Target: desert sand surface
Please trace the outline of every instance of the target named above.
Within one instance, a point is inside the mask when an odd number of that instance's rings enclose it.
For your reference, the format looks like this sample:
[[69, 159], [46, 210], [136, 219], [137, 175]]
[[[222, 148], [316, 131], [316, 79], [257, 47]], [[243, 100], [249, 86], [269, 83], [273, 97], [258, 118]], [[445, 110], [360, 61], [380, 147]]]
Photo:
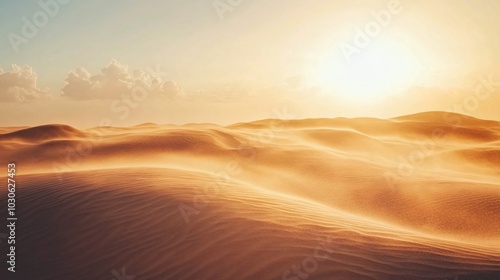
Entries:
[[[209, 124], [169, 125], [145, 124], [132, 127], [102, 127], [82, 129], [56, 124], [34, 127], [0, 128], [1, 166], [16, 162], [17, 236], [17, 272], [0, 279], [136, 279], [292, 279], [376, 280], [433, 279], [500, 279], [500, 123], [445, 112], [427, 112], [389, 119], [353, 118], [286, 120], [267, 120], [223, 126]], [[2, 187], [0, 194], [2, 205], [7, 199], [7, 189]], [[5, 220], [8, 212], [1, 210], [0, 219]], [[5, 265], [6, 255], [2, 252], [0, 259]], [[0, 246], [7, 250], [3, 239]]]

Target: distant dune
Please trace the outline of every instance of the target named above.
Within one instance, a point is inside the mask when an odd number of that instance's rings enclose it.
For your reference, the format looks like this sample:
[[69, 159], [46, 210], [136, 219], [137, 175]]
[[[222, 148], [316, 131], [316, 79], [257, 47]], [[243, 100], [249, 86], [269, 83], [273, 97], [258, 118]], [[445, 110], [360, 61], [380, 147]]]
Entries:
[[[47, 125], [36, 127], [0, 128], [0, 163], [16, 162], [17, 168], [18, 254], [17, 272], [4, 279], [161, 279], [329, 279], [341, 280], [460, 279], [500, 279], [500, 123], [445, 112], [427, 112], [390, 119], [354, 118], [287, 120], [267, 120], [223, 126], [208, 124], [192, 124], [183, 126], [147, 124], [126, 128], [107, 127], [81, 130], [65, 125]], [[2, 187], [0, 194], [1, 203], [7, 201], [6, 189]], [[7, 213], [3, 209], [0, 216], [5, 221]], [[0, 260], [5, 264], [7, 255], [1, 254]], [[125, 273], [136, 278], [119, 277]]]

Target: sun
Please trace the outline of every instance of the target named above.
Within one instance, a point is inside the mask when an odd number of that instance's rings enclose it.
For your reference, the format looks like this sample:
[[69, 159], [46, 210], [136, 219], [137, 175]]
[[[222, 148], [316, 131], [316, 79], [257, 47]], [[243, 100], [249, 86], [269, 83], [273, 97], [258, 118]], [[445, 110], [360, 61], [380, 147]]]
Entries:
[[390, 40], [375, 40], [370, 45], [362, 49], [350, 57], [345, 57], [341, 52], [336, 52], [326, 55], [319, 61], [317, 69], [313, 73], [312, 81], [319, 87], [323, 89], [348, 98], [361, 99], [375, 99], [381, 97], [385, 97], [397, 91], [412, 86], [416, 80], [420, 67], [419, 61], [409, 48]]

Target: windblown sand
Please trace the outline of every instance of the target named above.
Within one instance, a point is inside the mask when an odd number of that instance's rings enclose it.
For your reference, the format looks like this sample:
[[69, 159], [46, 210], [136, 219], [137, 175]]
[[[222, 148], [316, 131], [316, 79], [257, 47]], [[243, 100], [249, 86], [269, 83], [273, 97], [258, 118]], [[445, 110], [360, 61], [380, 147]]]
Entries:
[[[64, 125], [0, 128], [1, 167], [13, 161], [17, 166], [17, 258], [15, 275], [2, 268], [0, 279], [114, 279], [118, 280], [165, 279], [336, 279], [378, 279], [500, 279], [500, 123], [440, 112], [429, 112], [386, 120], [366, 118], [346, 119], [268, 120], [224, 126], [197, 124], [180, 126], [148, 124], [126, 128], [99, 128], [80, 130]], [[1, 260], [5, 267], [7, 247], [3, 238]], [[7, 189], [2, 187], [0, 194], [2, 206], [7, 200]], [[7, 209], [2, 209], [0, 219], [5, 221]]]

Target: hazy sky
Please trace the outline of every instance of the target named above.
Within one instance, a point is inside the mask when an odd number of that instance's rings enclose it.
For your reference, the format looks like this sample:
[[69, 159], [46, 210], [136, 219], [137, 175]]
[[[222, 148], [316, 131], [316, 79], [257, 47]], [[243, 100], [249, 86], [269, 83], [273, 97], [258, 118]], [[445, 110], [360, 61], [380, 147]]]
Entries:
[[171, 123], [206, 122], [229, 123], [282, 116], [304, 118], [308, 117], [365, 116], [387, 117], [428, 110], [453, 110], [479, 117], [500, 119], [500, 30], [500, 1], [396, 1], [214, 0], [86, 1], [70, 0], [0, 1], [0, 126], [41, 124], [50, 122], [65, 123], [81, 127], [97, 127], [102, 119], [111, 119], [114, 125], [129, 125], [145, 122]]

